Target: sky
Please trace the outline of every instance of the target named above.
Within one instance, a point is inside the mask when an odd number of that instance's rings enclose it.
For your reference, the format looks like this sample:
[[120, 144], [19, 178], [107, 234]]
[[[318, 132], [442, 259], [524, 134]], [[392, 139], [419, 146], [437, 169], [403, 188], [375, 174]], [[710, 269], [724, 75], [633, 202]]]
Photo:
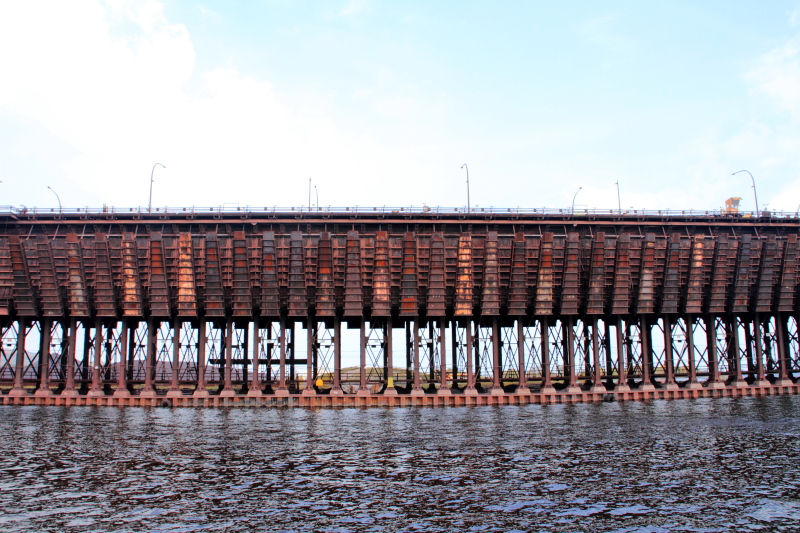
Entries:
[[471, 206], [569, 208], [574, 196], [576, 209], [719, 209], [728, 196], [742, 197], [741, 209], [754, 210], [754, 192], [745, 168], [753, 174], [762, 209], [800, 211], [800, 1], [565, 1], [446, 2], [369, 0], [139, 1], [0, 1], [0, 205], [58, 207], [57, 194], [64, 207], [147, 206], [153, 168], [153, 206], [301, 206], [310, 203], [324, 206], [466, 206], [466, 163], [469, 169]]

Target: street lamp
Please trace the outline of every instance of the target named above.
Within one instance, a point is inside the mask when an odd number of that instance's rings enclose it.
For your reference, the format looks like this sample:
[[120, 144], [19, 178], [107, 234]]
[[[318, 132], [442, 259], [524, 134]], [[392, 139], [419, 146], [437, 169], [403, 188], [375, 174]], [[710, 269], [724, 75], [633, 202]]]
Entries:
[[620, 215], [621, 213], [621, 206], [620, 193], [619, 184], [617, 180], [616, 184], [618, 195], [618, 208]]
[[157, 163], [153, 165], [151, 172], [150, 194], [149, 197], [148, 212], [152, 212], [152, 200], [153, 180], [154, 182], [153, 177], [154, 169], [158, 166], [162, 166], [162, 168], [166, 168], [163, 164]]
[[463, 168], [466, 170], [466, 174], [467, 180], [466, 178], [467, 188], [468, 211], [469, 212], [471, 211], [470, 200], [470, 195], [469, 176], [467, 163], [463, 164], [461, 168]]
[[49, 186], [47, 186], [48, 189], [56, 195], [58, 201], [59, 207], [59, 213], [63, 212], [62, 211], [62, 206], [59, 195]]
[[574, 196], [572, 201], [571, 214], [574, 213], [574, 205], [577, 195], [582, 188], [582, 187], [583, 186], [579, 187]]
[[756, 187], [753, 176], [748, 170], [741, 170], [736, 172], [735, 172], [731, 175], [735, 175], [739, 173], [744, 172], [748, 173], [750, 175], [752, 184], [752, 188], [754, 189], [754, 194], [756, 206], [755, 210], [756, 212], [756, 216], [759, 216], [758, 211], [759, 213], [759, 204], [757, 198], [757, 194]]
[[318, 186], [314, 185], [314, 189], [316, 197], [316, 201], [317, 209], [318, 213], [320, 211], [319, 200], [317, 187]]

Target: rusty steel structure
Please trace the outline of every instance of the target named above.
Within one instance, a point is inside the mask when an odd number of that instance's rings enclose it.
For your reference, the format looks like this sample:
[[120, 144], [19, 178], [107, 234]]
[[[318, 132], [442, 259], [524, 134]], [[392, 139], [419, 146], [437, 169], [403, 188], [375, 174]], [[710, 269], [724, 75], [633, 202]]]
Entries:
[[[345, 210], [216, 210], [0, 212], [0, 403], [62, 405], [309, 405], [471, 405], [786, 394], [800, 393], [799, 219], [708, 215], [583, 213]], [[343, 349], [353, 348], [352, 365], [343, 364]]]

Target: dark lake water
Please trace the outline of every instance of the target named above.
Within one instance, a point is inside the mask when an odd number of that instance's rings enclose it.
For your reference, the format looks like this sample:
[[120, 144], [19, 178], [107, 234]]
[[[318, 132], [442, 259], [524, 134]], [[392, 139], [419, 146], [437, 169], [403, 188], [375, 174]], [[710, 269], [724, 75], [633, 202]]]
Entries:
[[229, 410], [108, 408], [0, 407], [0, 531], [147, 531], [170, 532], [211, 531], [358, 531], [637, 532], [800, 531], [800, 397], [759, 398], [583, 405], [319, 410], [247, 408]]

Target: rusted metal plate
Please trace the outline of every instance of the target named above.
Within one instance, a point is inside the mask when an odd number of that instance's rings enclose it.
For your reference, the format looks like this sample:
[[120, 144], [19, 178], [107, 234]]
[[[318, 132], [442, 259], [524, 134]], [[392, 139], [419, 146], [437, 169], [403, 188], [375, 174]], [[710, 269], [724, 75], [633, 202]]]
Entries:
[[391, 283], [389, 257], [389, 244], [388, 233], [385, 231], [378, 231], [375, 241], [375, 251], [372, 299], [372, 312], [373, 316], [389, 316], [391, 313]]
[[427, 299], [427, 315], [433, 317], [443, 317], [446, 313], [446, 305], [445, 296], [446, 292], [445, 279], [445, 268], [444, 237], [442, 233], [434, 233], [431, 240], [430, 253], [430, 269], [428, 282]]
[[525, 247], [526, 243], [524, 234], [517, 232], [514, 236], [510, 277], [508, 283], [508, 314], [512, 316], [523, 316], [527, 313], [528, 301], [527, 270], [526, 252]]
[[472, 245], [471, 235], [468, 233], [462, 233], [459, 238], [457, 276], [455, 290], [455, 315], [460, 316], [471, 316], [473, 312], [473, 286]]
[[336, 307], [332, 258], [331, 237], [329, 233], [324, 232], [320, 235], [319, 242], [317, 273], [316, 308], [316, 315], [322, 317], [327, 317], [334, 316]]
[[93, 244], [94, 256], [94, 300], [96, 316], [105, 318], [116, 317], [117, 313], [117, 304], [110, 255], [109, 242], [105, 234], [100, 234], [95, 237]]
[[798, 278], [797, 280], [798, 268], [798, 235], [789, 235], [786, 240], [781, 259], [781, 264], [780, 283], [778, 289], [776, 308], [777, 312], [796, 312], [796, 297]]
[[554, 303], [554, 283], [553, 260], [553, 233], [544, 233], [541, 243], [536, 295], [535, 296], [535, 309], [534, 313], [537, 315], [552, 315]]
[[560, 311], [562, 315], [577, 315], [580, 309], [581, 299], [580, 241], [577, 233], [572, 232], [567, 235], [563, 280], [561, 286], [561, 294]]
[[197, 317], [197, 291], [195, 285], [194, 258], [193, 243], [192, 238], [190, 233], [184, 232], [179, 235], [177, 243], [178, 247], [177, 267], [178, 271], [177, 280], [177, 315], [183, 317]]
[[400, 316], [418, 316], [418, 284], [416, 254], [416, 241], [412, 232], [408, 232], [404, 235], [403, 246], [403, 253], [402, 274], [400, 290]]
[[614, 284], [612, 290], [611, 313], [616, 316], [627, 315], [630, 311], [630, 305], [632, 285], [630, 263], [630, 236], [627, 234], [622, 234], [618, 239], [616, 253]]
[[481, 314], [485, 316], [495, 316], [500, 314], [500, 289], [498, 251], [498, 239], [497, 232], [489, 232], [484, 242], [484, 250], [483, 271], [481, 291], [482, 293], [481, 310]]
[[364, 304], [363, 302], [361, 258], [360, 241], [358, 232], [351, 231], [347, 233], [346, 250], [346, 261], [344, 285], [344, 316], [362, 316]]

